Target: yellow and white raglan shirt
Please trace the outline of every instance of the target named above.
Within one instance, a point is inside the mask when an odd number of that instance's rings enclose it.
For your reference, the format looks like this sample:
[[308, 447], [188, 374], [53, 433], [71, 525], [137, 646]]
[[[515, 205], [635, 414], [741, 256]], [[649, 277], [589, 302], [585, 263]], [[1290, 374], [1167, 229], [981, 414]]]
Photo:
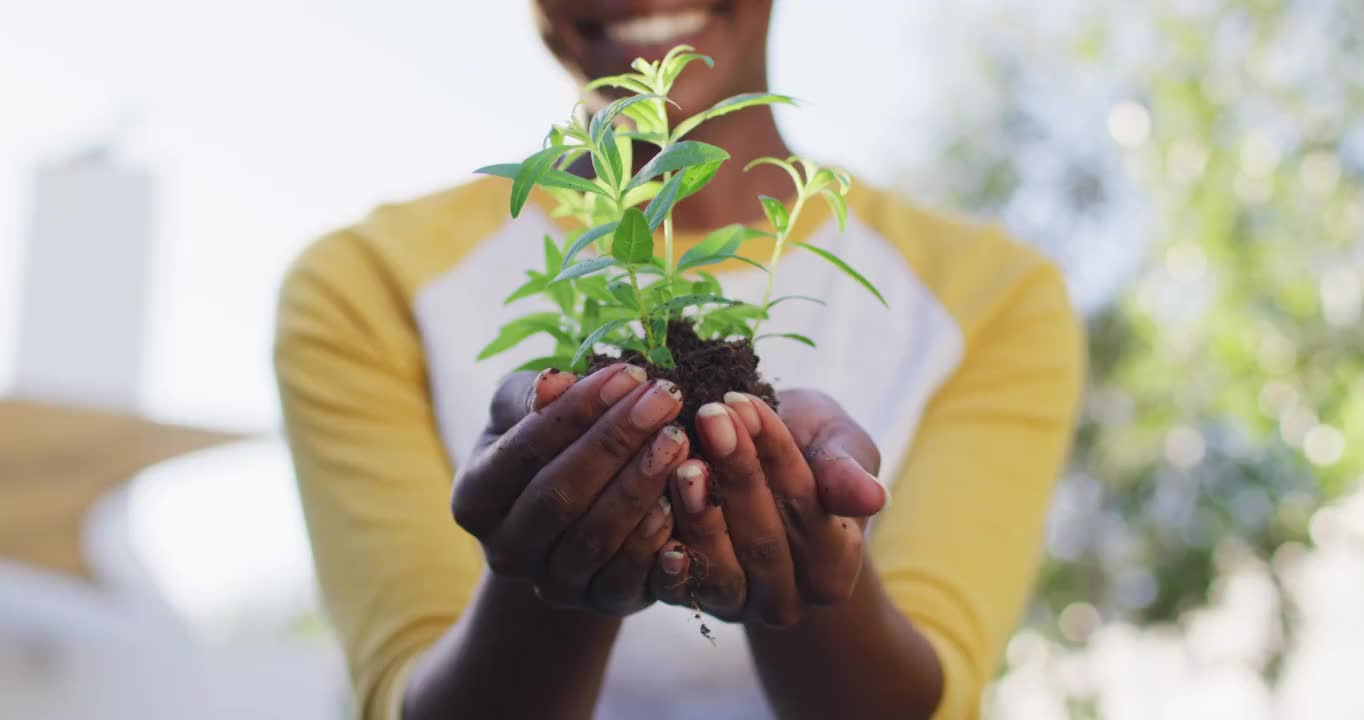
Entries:
[[[886, 192], [854, 186], [845, 233], [823, 206], [806, 208], [793, 236], [837, 252], [882, 290], [890, 309], [810, 252], [789, 252], [776, 266], [776, 292], [819, 296], [828, 308], [778, 304], [767, 329], [811, 336], [819, 349], [777, 341], [762, 346], [760, 371], [778, 387], [813, 387], [828, 392], [873, 435], [884, 457], [881, 479], [893, 492], [893, 503], [875, 519], [869, 548], [888, 594], [936, 648], [946, 677], [938, 718], [971, 718], [1029, 593], [1037, 567], [1050, 494], [1068, 449], [1083, 373], [1081, 332], [1059, 272], [1051, 263], [994, 228], [925, 212]], [[365, 718], [397, 718], [407, 670], [467, 609], [483, 569], [481, 549], [451, 518], [449, 500], [455, 469], [471, 450], [500, 377], [526, 359], [551, 353], [534, 341], [486, 362], [474, 356], [506, 320], [527, 310], [500, 302], [540, 260], [542, 235], [561, 237], [566, 228], [539, 194], [514, 221], [507, 216], [508, 182], [485, 179], [416, 201], [380, 207], [360, 223], [315, 242], [297, 261], [283, 283], [275, 359], [288, 432], [326, 605], [348, 657], [358, 707]], [[609, 662], [597, 716], [611, 720], [769, 717], [740, 627], [719, 624], [715, 646], [698, 634], [687, 610], [658, 604], [626, 619]], [[739, 263], [718, 273], [731, 296], [760, 298], [766, 275]], [[772, 249], [756, 240], [746, 246], [753, 258], [767, 258]], [[700, 238], [683, 236], [677, 242], [679, 253]]]

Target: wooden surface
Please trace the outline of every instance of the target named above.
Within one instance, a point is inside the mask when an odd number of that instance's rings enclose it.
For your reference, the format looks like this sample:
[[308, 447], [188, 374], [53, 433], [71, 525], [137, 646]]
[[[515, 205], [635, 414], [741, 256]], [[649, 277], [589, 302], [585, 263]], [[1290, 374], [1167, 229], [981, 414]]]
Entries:
[[239, 439], [229, 434], [163, 425], [128, 414], [51, 405], [22, 400], [0, 399], [0, 556], [54, 571], [91, 579], [91, 571], [81, 552], [81, 531], [86, 513], [105, 492], [124, 482], [149, 465], [191, 451]]

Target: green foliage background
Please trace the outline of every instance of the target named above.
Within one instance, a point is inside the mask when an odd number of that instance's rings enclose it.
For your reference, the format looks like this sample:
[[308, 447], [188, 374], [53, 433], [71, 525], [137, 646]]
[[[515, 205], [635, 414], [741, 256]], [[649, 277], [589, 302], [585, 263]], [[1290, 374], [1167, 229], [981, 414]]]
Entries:
[[[1105, 296], [1089, 310], [1091, 382], [1072, 465], [1060, 488], [1049, 534], [1049, 556], [1028, 622], [1063, 643], [1082, 643], [1094, 622], [1119, 619], [1145, 623], [1178, 622], [1182, 612], [1205, 602], [1221, 561], [1247, 552], [1268, 561], [1311, 544], [1310, 521], [1318, 505], [1354, 487], [1364, 470], [1364, 337], [1360, 320], [1364, 239], [1364, 5], [1354, 0], [1098, 3], [1074, 6], [1075, 16], [1060, 28], [1031, 23], [1024, 9], [1001, 12], [979, 38], [981, 93], [965, 92], [932, 178], [906, 178], [910, 193], [939, 192], [938, 199], [968, 210], [1004, 216], [1021, 236], [1045, 248], [1069, 270], [1083, 294]], [[1059, 622], [1066, 608], [1083, 604], [1091, 623]], [[1285, 646], [1292, 640], [1293, 612], [1283, 591]], [[1272, 682], [1276, 658], [1260, 669]]]

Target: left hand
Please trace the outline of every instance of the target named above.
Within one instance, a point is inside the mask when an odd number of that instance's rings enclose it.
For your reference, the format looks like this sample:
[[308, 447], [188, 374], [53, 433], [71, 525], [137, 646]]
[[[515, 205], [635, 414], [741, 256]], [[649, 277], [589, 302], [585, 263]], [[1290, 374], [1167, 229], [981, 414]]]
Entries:
[[887, 496], [873, 475], [879, 470], [879, 455], [869, 436], [828, 396], [812, 391], [788, 391], [780, 395], [781, 417], [757, 397], [728, 392], [724, 402], [702, 406], [696, 420], [705, 461], [687, 460], [671, 478], [676, 540], [664, 544], [651, 577], [654, 597], [670, 604], [695, 606], [720, 619], [787, 627], [799, 621], [804, 608], [839, 603], [852, 595], [862, 564], [863, 520], [883, 508]]

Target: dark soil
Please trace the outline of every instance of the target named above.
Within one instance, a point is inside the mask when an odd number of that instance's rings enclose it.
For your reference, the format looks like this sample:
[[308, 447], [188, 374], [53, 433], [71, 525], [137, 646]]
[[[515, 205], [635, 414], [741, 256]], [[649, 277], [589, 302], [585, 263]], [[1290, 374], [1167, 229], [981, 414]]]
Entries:
[[698, 337], [690, 321], [674, 321], [669, 324], [667, 346], [674, 356], [675, 368], [665, 369], [654, 366], [636, 351], [626, 351], [620, 358], [598, 354], [589, 359], [589, 373], [621, 360], [644, 367], [651, 378], [664, 378], [676, 383], [683, 391], [684, 407], [676, 422], [686, 431], [690, 439], [692, 456], [699, 456], [700, 443], [695, 429], [694, 420], [697, 410], [708, 402], [723, 402], [724, 393], [731, 391], [744, 392], [762, 399], [773, 408], [777, 408], [777, 400], [772, 386], [761, 378], [758, 372], [759, 357], [755, 354], [751, 341], [745, 338], [737, 340], [704, 340]]

